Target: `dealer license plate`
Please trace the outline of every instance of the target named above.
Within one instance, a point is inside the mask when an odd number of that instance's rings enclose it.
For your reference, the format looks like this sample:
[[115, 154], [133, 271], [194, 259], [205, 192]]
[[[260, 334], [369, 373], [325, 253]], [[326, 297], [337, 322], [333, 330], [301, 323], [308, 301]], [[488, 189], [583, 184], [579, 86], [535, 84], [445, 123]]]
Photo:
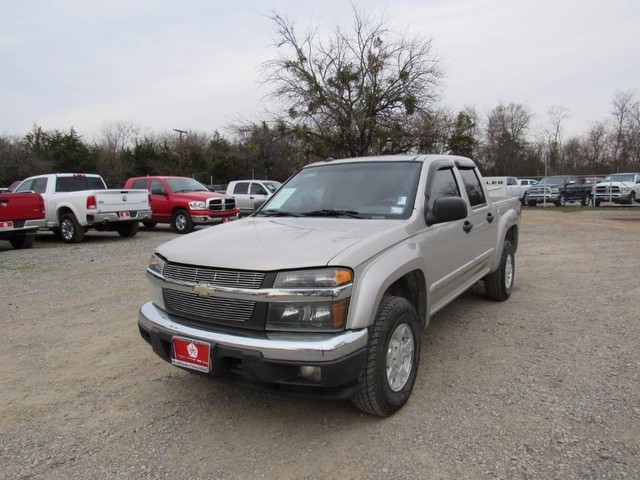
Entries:
[[181, 337], [173, 337], [173, 350], [171, 363], [175, 365], [206, 373], [211, 372], [210, 344], [187, 338]]
[[119, 212], [119, 216], [121, 219], [130, 218], [130, 212], [126, 211], [127, 212], [122, 211], [124, 212]]
[[13, 222], [14, 221], [4, 221], [0, 222], [0, 230], [7, 229], [12, 229], [14, 225]]

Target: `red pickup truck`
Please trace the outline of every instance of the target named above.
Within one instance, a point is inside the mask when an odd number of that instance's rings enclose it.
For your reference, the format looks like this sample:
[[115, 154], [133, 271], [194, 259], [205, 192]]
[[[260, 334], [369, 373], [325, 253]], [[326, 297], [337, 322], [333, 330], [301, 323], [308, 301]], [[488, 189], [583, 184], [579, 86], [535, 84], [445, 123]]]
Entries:
[[152, 211], [152, 218], [142, 222], [147, 227], [152, 227], [159, 223], [169, 223], [172, 230], [178, 233], [188, 233], [193, 231], [195, 225], [210, 225], [225, 222], [239, 218], [240, 211], [232, 197], [222, 194], [211, 192], [203, 185], [194, 179], [187, 177], [161, 176], [131, 178], [126, 181], [124, 188], [147, 189], [150, 193], [150, 204]]
[[33, 193], [9, 193], [5, 194], [0, 194], [0, 240], [9, 240], [12, 246], [17, 249], [30, 248], [33, 244], [37, 230], [46, 226], [45, 209], [43, 198], [39, 194]]

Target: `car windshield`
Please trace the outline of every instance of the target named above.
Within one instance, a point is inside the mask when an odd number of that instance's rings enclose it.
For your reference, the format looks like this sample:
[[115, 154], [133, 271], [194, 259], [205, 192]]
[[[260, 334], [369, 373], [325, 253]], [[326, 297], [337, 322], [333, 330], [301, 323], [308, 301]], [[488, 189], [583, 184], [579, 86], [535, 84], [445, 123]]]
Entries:
[[562, 185], [566, 183], [567, 179], [567, 177], [561, 176], [552, 176], [550, 177], [546, 177], [539, 181], [537, 185]]
[[413, 209], [419, 174], [422, 163], [414, 162], [370, 162], [328, 163], [302, 169], [276, 192], [257, 214], [257, 216], [288, 216], [354, 218], [385, 218], [400, 219], [409, 217]]
[[175, 178], [167, 179], [167, 183], [172, 191], [175, 193], [188, 192], [195, 192], [200, 191], [209, 192], [209, 190], [202, 184], [194, 179], [186, 177], [182, 178]]
[[602, 183], [613, 182], [631, 182], [631, 183], [635, 182], [635, 175], [633, 174], [613, 174], [615, 175], [610, 175], [606, 177], [601, 181]]

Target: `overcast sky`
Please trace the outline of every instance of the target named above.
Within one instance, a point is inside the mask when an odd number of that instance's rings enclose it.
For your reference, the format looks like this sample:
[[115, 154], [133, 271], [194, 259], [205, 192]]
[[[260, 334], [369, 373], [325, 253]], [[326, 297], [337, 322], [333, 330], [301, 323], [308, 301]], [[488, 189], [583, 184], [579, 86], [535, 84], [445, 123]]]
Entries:
[[[73, 128], [87, 138], [95, 138], [105, 123], [130, 122], [152, 133], [176, 129], [227, 133], [224, 127], [238, 118], [255, 119], [268, 106], [264, 98], [268, 91], [261, 83], [260, 63], [274, 57], [272, 10], [291, 18], [302, 33], [310, 23], [327, 28], [352, 24], [351, 2], [334, 0], [316, 1], [289, 0], [221, 2], [210, 0], [173, 1], [163, 0], [116, 0], [40, 1], [4, 2], [0, 19], [0, 134], [26, 134], [35, 123], [47, 130]], [[608, 117], [615, 91], [632, 91], [640, 98], [640, 0], [370, 0], [356, 3], [370, 15], [384, 14], [390, 27], [431, 38], [445, 74], [443, 103], [455, 110], [474, 105], [483, 115], [500, 102], [527, 104], [537, 125], [544, 124], [550, 107], [561, 105], [568, 109], [569, 117], [565, 122], [565, 136], [585, 133], [591, 122]]]

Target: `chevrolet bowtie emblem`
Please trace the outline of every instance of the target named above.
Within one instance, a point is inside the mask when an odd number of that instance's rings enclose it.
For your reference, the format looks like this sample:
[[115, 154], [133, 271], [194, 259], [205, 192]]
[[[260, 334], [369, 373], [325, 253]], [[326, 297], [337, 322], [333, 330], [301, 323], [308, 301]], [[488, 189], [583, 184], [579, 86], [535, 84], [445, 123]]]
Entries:
[[202, 297], [207, 297], [211, 295], [215, 292], [215, 290], [211, 285], [203, 283], [197, 283], [193, 288], [194, 293]]

